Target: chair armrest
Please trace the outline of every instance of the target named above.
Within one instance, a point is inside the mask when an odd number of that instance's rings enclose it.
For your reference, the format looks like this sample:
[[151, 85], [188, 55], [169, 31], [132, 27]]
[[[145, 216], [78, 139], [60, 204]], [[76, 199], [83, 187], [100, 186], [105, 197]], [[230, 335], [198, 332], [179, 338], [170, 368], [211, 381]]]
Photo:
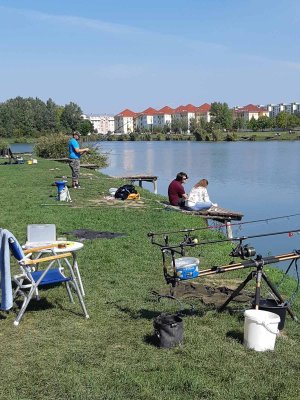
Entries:
[[68, 252], [66, 253], [60, 254], [37, 259], [32, 260], [30, 259], [24, 259], [20, 261], [21, 264], [26, 265], [33, 265], [38, 264], [43, 262], [52, 261], [58, 259], [70, 257], [72, 256], [72, 253]]
[[23, 251], [25, 255], [26, 254], [27, 254], [40, 251], [40, 250], [44, 250], [54, 248], [58, 247], [57, 246], [57, 244], [49, 244], [47, 245], [36, 247], [26, 249]]

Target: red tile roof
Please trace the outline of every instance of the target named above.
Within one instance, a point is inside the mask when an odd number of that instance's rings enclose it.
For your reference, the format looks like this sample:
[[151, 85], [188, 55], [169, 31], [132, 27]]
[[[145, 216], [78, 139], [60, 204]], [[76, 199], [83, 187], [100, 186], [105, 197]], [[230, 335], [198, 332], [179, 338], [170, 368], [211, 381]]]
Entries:
[[138, 114], [134, 112], [129, 109], [126, 109], [124, 110], [118, 114], [117, 113], [117, 117], [134, 117]]
[[211, 107], [211, 105], [207, 103], [202, 104], [201, 106], [197, 107], [197, 112], [200, 112], [205, 113], [210, 111]]
[[174, 109], [172, 109], [172, 108], [168, 106], [164, 106], [164, 107], [157, 111], [156, 114], [166, 114], [170, 115], [174, 113]]
[[175, 109], [174, 112], [177, 113], [192, 113], [196, 112], [197, 108], [197, 107], [191, 104], [189, 104], [185, 106], [180, 106]]
[[157, 113], [157, 110], [153, 109], [155, 108], [150, 107], [140, 113], [138, 114], [141, 115], [153, 115]]
[[243, 107], [239, 108], [238, 108], [234, 111], [238, 112], [247, 112], [254, 113], [267, 112], [267, 109], [253, 105], [254, 104], [249, 104]]

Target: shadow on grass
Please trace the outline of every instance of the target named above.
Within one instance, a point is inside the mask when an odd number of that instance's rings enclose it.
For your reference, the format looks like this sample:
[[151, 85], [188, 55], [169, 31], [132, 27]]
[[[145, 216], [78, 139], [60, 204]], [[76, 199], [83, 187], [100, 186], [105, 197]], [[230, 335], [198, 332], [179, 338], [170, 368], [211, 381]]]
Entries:
[[[123, 307], [116, 304], [116, 308], [120, 311], [128, 315], [130, 318], [135, 320], [140, 319], [144, 319], [151, 320], [157, 317], [163, 312], [169, 312], [165, 310], [163, 310], [157, 311], [145, 309], [141, 309], [136, 311], [131, 309], [128, 307]], [[189, 309], [187, 309], [180, 311], [181, 310], [176, 311], [178, 312], [170, 311], [170, 313], [179, 315], [182, 317], [194, 316], [203, 317], [206, 313], [209, 310], [196, 310], [193, 308]]]
[[234, 330], [230, 331], [228, 331], [226, 335], [227, 338], [230, 338], [235, 340], [242, 344], [243, 342], [243, 336], [244, 338], [243, 332]]

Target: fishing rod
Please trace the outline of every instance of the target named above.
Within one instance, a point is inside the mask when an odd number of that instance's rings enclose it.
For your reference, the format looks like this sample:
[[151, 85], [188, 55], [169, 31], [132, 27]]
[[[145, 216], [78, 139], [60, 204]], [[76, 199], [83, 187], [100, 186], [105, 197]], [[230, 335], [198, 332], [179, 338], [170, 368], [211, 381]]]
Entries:
[[186, 235], [183, 241], [176, 245], [169, 245], [167, 235], [164, 239], [164, 244], [159, 243], [154, 241], [154, 236], [148, 234], [149, 237], [151, 237], [151, 243], [160, 246], [162, 251], [173, 251], [182, 255], [185, 253], [184, 248], [187, 247], [195, 247], [195, 246], [212, 244], [226, 242], [239, 242], [235, 249], [229, 254], [235, 257], [239, 257], [243, 259], [254, 256], [256, 252], [254, 248], [247, 245], [243, 245], [243, 241], [248, 239], [265, 237], [278, 235], [285, 234], [300, 233], [300, 229], [293, 230], [276, 232], [275, 232], [246, 236], [236, 237], [229, 239], [221, 239], [202, 241], [199, 242], [198, 240]]
[[[195, 228], [187, 228], [179, 230], [162, 232], [152, 232], [148, 233], [148, 236], [152, 236], [169, 234], [180, 233], [184, 233], [197, 231], [211, 229], [218, 229], [224, 227], [226, 227], [226, 224], [219, 224], [221, 225], [203, 227]], [[231, 223], [231, 226], [237, 226], [254, 223], [263, 222], [267, 222], [273, 220], [288, 218], [296, 216], [300, 216], [300, 213], [295, 213], [297, 214], [293, 214], [282, 216], [272, 217], [268, 218], [249, 221], [247, 221], [236, 223]]]
[[[222, 311], [227, 306], [229, 302], [235, 298], [251, 279], [256, 278], [255, 299], [254, 303], [256, 309], [259, 309], [261, 289], [261, 281], [264, 280], [275, 297], [279, 300], [280, 304], [285, 305], [288, 312], [293, 319], [297, 321], [297, 318], [291, 310], [289, 306], [292, 301], [285, 301], [279, 292], [277, 287], [272, 283], [263, 270], [263, 266], [289, 260], [291, 261], [289, 269], [294, 262], [296, 268], [298, 279], [297, 287], [291, 298], [291, 299], [295, 297], [299, 290], [299, 279], [297, 262], [300, 257], [300, 250], [295, 250], [289, 253], [272, 256], [265, 256], [257, 255], [255, 259], [251, 259], [235, 263], [231, 263], [226, 265], [214, 266], [210, 268], [202, 270], [198, 270], [198, 266], [190, 264], [185, 266], [180, 266], [176, 265], [176, 260], [174, 256], [174, 250], [171, 252], [172, 262], [168, 269], [166, 263], [165, 250], [162, 250], [163, 260], [163, 272], [167, 284], [171, 284], [170, 289], [171, 294], [174, 295], [174, 288], [183, 280], [190, 279], [194, 280], [205, 276], [223, 273], [249, 268], [255, 268], [255, 270], [251, 271], [246, 278], [232, 293], [226, 301], [219, 307], [218, 311]], [[287, 275], [288, 269], [285, 274], [285, 277]], [[183, 272], [186, 267], [185, 273]]]

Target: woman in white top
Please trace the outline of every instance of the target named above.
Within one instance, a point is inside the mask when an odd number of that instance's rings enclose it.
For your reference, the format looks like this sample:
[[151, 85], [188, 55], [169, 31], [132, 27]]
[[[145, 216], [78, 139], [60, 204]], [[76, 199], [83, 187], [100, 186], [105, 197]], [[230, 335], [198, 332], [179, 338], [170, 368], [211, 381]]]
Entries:
[[207, 193], [208, 180], [206, 179], [202, 179], [197, 183], [195, 184], [190, 193], [187, 200], [185, 205], [193, 210], [198, 211], [204, 209], [208, 209], [212, 206], [217, 206], [217, 204], [212, 203], [209, 198], [208, 191]]

